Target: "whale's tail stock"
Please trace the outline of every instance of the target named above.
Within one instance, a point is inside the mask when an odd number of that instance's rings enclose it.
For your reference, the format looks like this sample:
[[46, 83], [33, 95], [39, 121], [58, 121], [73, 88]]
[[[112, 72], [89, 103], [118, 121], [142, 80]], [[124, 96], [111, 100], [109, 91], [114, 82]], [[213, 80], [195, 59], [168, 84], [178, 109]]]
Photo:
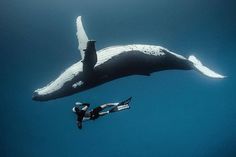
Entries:
[[209, 77], [214, 78], [222, 79], [226, 77], [227, 76], [224, 76], [215, 72], [212, 70], [208, 68], [201, 63], [202, 62], [198, 60], [195, 56], [191, 55], [190, 55], [188, 59], [189, 61], [193, 63], [194, 69], [205, 75]]

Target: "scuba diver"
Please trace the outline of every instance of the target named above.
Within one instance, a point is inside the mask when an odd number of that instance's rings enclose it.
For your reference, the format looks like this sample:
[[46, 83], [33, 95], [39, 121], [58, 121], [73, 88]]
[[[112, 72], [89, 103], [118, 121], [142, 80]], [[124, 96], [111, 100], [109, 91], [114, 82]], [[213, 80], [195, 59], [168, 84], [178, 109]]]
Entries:
[[[85, 103], [75, 102], [76, 106], [72, 108], [72, 110], [77, 116], [77, 125], [79, 129], [82, 129], [82, 122], [85, 121], [90, 120], [94, 120], [100, 117], [101, 116], [107, 115], [107, 114], [124, 110], [130, 108], [129, 104], [131, 100], [132, 97], [131, 97], [126, 100], [119, 103], [109, 103], [101, 105], [89, 111], [87, 111], [90, 106], [90, 104], [89, 103]], [[108, 110], [105, 110], [106, 109]]]

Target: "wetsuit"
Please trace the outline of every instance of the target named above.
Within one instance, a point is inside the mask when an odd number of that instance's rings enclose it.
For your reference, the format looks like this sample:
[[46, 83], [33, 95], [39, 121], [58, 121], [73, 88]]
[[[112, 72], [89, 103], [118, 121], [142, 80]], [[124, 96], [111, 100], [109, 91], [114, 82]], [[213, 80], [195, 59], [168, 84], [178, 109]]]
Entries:
[[[71, 110], [76, 113], [77, 117], [77, 125], [79, 129], [82, 129], [82, 122], [88, 120], [95, 120], [101, 116], [107, 115], [107, 114], [120, 111], [127, 109], [130, 109], [129, 104], [131, 100], [131, 96], [130, 98], [126, 100], [119, 103], [110, 103], [104, 104], [95, 108], [90, 111], [87, 111], [90, 105], [91, 104], [85, 103], [78, 105]], [[108, 108], [112, 107], [111, 108], [111, 109]], [[105, 110], [106, 109], [108, 110]]]
[[100, 115], [99, 116], [99, 111], [100, 113], [103, 109], [103, 108], [99, 106], [99, 107], [94, 108], [91, 112], [90, 110], [90, 119], [93, 120], [97, 119]]

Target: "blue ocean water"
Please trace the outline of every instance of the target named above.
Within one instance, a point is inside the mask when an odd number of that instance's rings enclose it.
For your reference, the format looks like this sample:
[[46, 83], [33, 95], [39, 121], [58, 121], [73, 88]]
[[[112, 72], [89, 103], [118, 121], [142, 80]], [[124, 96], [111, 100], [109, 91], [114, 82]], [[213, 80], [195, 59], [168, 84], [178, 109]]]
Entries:
[[[111, 157], [127, 156], [132, 157], [154, 156], [165, 157], [236, 157], [236, 100], [235, 96], [236, 26], [236, 16], [235, 1], [231, 0], [137, 0], [102, 0], [96, 1], [68, 0], [39, 0], [9, 0], [0, 2], [0, 53], [1, 65], [0, 78], [1, 82], [0, 99], [0, 147], [1, 157], [39, 157], [46, 156], [69, 157], [73, 156], [88, 157], [94, 156]], [[133, 76], [119, 79], [89, 90], [69, 97], [46, 102], [35, 102], [31, 100], [32, 92], [36, 89], [45, 85], [54, 79], [69, 66], [80, 59], [80, 55], [77, 46], [75, 19], [78, 15], [82, 15], [85, 28], [90, 38], [96, 40], [97, 49], [113, 45], [137, 43], [160, 45], [180, 54], [186, 56], [193, 54], [201, 60], [204, 64], [218, 72], [228, 76], [225, 80], [216, 80], [208, 78], [194, 71], [166, 71], [155, 73], [150, 77], [140, 76]], [[129, 97], [133, 97], [130, 110], [107, 116], [95, 121], [84, 123], [82, 130], [78, 130], [75, 122], [76, 118], [71, 109], [74, 105], [75, 101], [90, 102], [94, 107], [103, 103], [120, 101]]]

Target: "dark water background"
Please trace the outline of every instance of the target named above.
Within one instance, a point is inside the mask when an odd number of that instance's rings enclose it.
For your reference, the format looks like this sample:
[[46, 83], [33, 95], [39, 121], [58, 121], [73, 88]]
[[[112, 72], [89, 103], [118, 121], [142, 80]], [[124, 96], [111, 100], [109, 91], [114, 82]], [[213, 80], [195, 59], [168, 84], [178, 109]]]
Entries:
[[[235, 93], [236, 29], [236, 4], [234, 0], [115, 0], [8, 0], [1, 0], [0, 5], [0, 56], [1, 62], [0, 81], [0, 153], [0, 157], [48, 157], [55, 156], [60, 157], [71, 156], [88, 157], [94, 156], [111, 157], [133, 156], [138, 157], [209, 157], [236, 157], [236, 97]], [[48, 83], [55, 78], [70, 65], [78, 61], [80, 57], [77, 47], [75, 18], [82, 14], [85, 28], [90, 38], [97, 40], [97, 49], [112, 45], [119, 44], [139, 43], [160, 45], [185, 56], [192, 54], [196, 56], [207, 66], [227, 76], [225, 80], [216, 80], [205, 77], [194, 71], [167, 71], [155, 73], [150, 77], [134, 76], [120, 79], [76, 95], [52, 101], [40, 103], [31, 101], [32, 91]], [[75, 123], [75, 117], [71, 111], [76, 100], [90, 102], [95, 106], [102, 103], [119, 101], [133, 95], [132, 109], [105, 117], [93, 122], [85, 123], [83, 130], [78, 130]]]

